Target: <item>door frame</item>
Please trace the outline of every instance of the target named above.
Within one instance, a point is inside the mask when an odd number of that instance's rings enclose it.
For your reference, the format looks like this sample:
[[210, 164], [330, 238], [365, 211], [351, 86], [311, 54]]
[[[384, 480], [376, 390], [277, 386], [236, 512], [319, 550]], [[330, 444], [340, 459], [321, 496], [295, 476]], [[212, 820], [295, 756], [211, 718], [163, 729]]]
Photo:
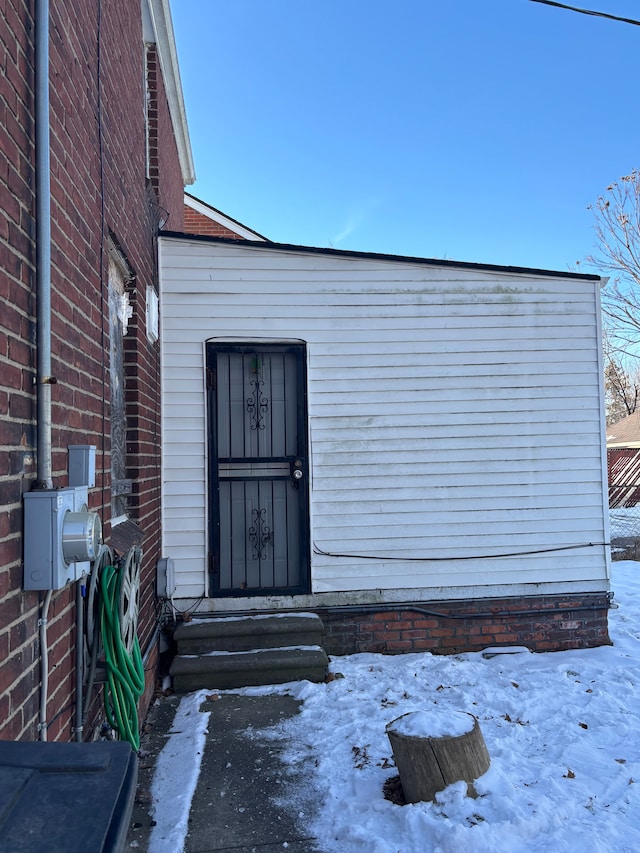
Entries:
[[[209, 597], [214, 598], [258, 597], [272, 595], [299, 595], [311, 593], [311, 589], [310, 481], [310, 453], [307, 387], [307, 347], [304, 341], [255, 340], [251, 341], [222, 341], [210, 340], [205, 342], [207, 457], [208, 455], [207, 474], [208, 515], [207, 521], [208, 541], [207, 565]], [[217, 403], [215, 380], [216, 357], [218, 353], [255, 353], [257, 349], [270, 352], [293, 353], [296, 358], [296, 378], [298, 457], [304, 460], [304, 476], [297, 486], [301, 491], [299, 503], [300, 517], [300, 542], [299, 549], [300, 571], [300, 586], [239, 589], [220, 589], [218, 566], [220, 565], [221, 542], [220, 531], [220, 502], [217, 437], [216, 433]]]

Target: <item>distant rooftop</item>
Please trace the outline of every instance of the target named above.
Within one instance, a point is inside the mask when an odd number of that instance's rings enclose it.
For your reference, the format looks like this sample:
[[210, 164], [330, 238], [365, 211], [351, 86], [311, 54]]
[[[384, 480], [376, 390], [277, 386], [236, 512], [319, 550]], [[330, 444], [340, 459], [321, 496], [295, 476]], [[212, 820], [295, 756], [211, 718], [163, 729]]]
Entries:
[[606, 442], [608, 447], [619, 446], [631, 446], [636, 445], [640, 446], [640, 412], [636, 412], [619, 421], [615, 424], [607, 427], [606, 434]]

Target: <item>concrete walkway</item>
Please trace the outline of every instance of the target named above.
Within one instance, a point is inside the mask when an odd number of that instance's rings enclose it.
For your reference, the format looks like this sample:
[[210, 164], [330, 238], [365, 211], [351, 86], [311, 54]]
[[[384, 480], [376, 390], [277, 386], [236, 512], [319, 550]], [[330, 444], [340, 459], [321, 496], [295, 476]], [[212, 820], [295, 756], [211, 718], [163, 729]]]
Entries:
[[[201, 710], [210, 712], [207, 739], [196, 790], [192, 802], [184, 853], [251, 853], [272, 853], [285, 850], [289, 853], [315, 853], [322, 850], [310, 836], [306, 825], [314, 805], [297, 775], [280, 760], [284, 743], [259, 737], [255, 733], [297, 713], [300, 704], [290, 697], [279, 695], [252, 697], [221, 693], [216, 701], [205, 701]], [[155, 853], [150, 845], [152, 826], [151, 782], [156, 758], [164, 745], [179, 702], [179, 697], [160, 697], [152, 707], [142, 739], [138, 792], [125, 849]], [[280, 797], [286, 791], [287, 802], [295, 801], [295, 807], [279, 805]]]

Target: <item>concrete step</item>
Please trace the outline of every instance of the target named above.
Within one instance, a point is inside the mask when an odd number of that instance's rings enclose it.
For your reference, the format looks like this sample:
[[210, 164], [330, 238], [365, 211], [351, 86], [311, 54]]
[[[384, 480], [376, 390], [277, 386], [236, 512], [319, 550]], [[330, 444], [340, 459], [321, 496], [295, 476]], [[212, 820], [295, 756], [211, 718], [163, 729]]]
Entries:
[[329, 660], [321, 645], [323, 623], [314, 613], [282, 613], [284, 614], [231, 617], [200, 618], [180, 624], [174, 632], [178, 653], [172, 663], [170, 671], [176, 692], [184, 692], [200, 689], [227, 689], [241, 687], [284, 683], [297, 680], [324, 681]]
[[181, 623], [174, 632], [174, 639], [177, 643], [178, 653], [182, 655], [206, 654], [212, 651], [245, 651], [262, 648], [277, 648], [285, 646], [306, 646], [321, 645], [323, 629], [323, 623], [315, 613], [284, 613], [275, 615], [258, 615], [230, 617], [196, 618], [188, 622]]
[[172, 662], [170, 672], [175, 690], [179, 693], [202, 689], [227, 689], [252, 686], [286, 683], [290, 681], [305, 680], [320, 682], [325, 680], [328, 663], [327, 655], [320, 646], [288, 647], [260, 649], [239, 652], [214, 651], [207, 654], [189, 655], [177, 655]]

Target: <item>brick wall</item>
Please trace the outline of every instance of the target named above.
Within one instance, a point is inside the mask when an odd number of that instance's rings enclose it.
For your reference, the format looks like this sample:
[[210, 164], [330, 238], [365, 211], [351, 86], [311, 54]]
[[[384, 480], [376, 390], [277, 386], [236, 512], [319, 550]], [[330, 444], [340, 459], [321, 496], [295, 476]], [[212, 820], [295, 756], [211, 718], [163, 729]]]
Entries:
[[534, 651], [552, 651], [594, 647], [609, 643], [607, 616], [609, 604], [607, 596], [599, 594], [582, 594], [569, 596], [545, 596], [494, 600], [418, 602], [410, 608], [405, 605], [399, 605], [387, 611], [364, 607], [355, 612], [347, 613], [338, 609], [319, 611], [325, 627], [324, 647], [329, 654], [339, 655], [367, 652], [392, 654], [429, 651], [438, 655], [482, 650], [489, 646], [525, 646]]
[[244, 239], [239, 234], [229, 229], [210, 218], [196, 211], [188, 205], [184, 205], [184, 229], [185, 233], [234, 239]]
[[155, 46], [149, 46], [147, 53], [148, 80], [151, 88], [149, 110], [150, 141], [149, 150], [149, 161], [151, 182], [157, 193], [157, 199], [160, 206], [158, 216], [163, 228], [180, 232], [184, 228], [183, 201], [184, 196], [177, 150], [171, 122], [171, 118], [160, 72]]
[[[159, 446], [159, 344], [148, 341], [144, 319], [147, 287], [157, 287], [156, 232], [161, 218], [171, 217], [172, 228], [183, 227], [183, 186], [165, 93], [156, 74], [155, 180], [146, 180], [144, 53], [139, 3], [107, 0], [51, 0], [50, 20], [52, 276], [52, 362], [53, 474], [55, 487], [67, 486], [67, 445], [74, 443], [97, 445], [96, 488], [90, 491], [90, 508], [101, 513], [107, 542], [110, 535], [109, 335], [107, 269], [109, 246], [118, 246], [133, 274], [128, 293], [135, 312], [125, 342], [125, 378], [127, 409], [127, 476], [133, 480], [131, 515], [144, 531], [140, 626], [143, 648], [153, 637], [155, 624], [154, 569], [159, 552], [160, 515]], [[43, 594], [22, 592], [22, 494], [30, 489], [35, 473], [35, 376], [33, 0], [6, 0], [0, 11], [1, 70], [0, 79], [0, 515], [0, 738], [36, 739], [40, 681], [38, 619]], [[48, 739], [72, 739], [75, 668], [75, 589], [69, 588], [53, 594], [48, 625], [49, 670]], [[101, 717], [97, 700], [86, 738]], [[152, 682], [155, 652], [147, 663]]]

